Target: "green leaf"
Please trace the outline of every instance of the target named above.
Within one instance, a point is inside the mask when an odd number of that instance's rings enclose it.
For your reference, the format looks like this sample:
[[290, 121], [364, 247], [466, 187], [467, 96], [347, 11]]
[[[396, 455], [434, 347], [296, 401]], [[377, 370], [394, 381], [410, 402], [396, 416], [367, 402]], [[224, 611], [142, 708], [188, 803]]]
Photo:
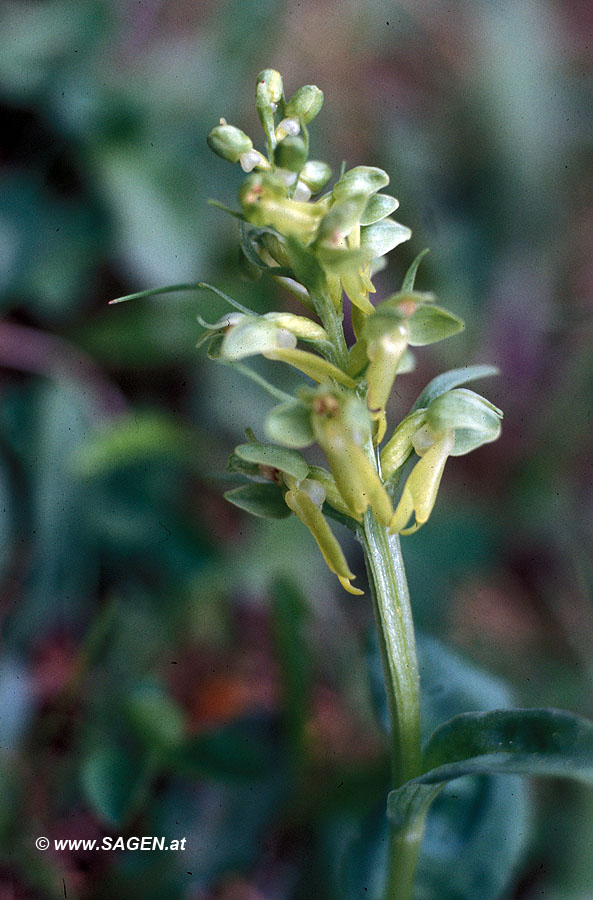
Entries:
[[415, 280], [419, 266], [424, 257], [430, 252], [428, 247], [418, 254], [409, 267], [404, 277], [401, 290], [402, 293], [414, 290]]
[[188, 429], [182, 427], [172, 419], [154, 412], [135, 412], [119, 419], [112, 425], [91, 435], [77, 448], [73, 457], [73, 467], [77, 476], [85, 478], [92, 478], [103, 475], [119, 468], [152, 460], [194, 464], [196, 458], [197, 448], [195, 438]]
[[226, 492], [223, 497], [234, 505], [258, 517], [272, 519], [278, 519], [287, 518], [291, 513], [283, 498], [282, 490], [279, 485], [254, 483], [244, 485]]
[[267, 436], [272, 440], [284, 446], [301, 449], [309, 446], [316, 442], [311, 422], [311, 414], [309, 408], [297, 401], [288, 401], [274, 407], [267, 416], [264, 427]]
[[470, 774], [514, 774], [565, 777], [593, 784], [593, 722], [575, 714], [561, 710], [536, 708], [460, 714], [434, 730], [424, 749], [424, 774], [414, 779], [414, 783], [434, 784]]
[[87, 799], [96, 815], [102, 820], [113, 826], [121, 826], [133, 811], [140, 787], [150, 778], [149, 766], [138, 766], [138, 760], [132, 758], [124, 748], [110, 742], [95, 747], [83, 763], [80, 772], [82, 787]]
[[386, 219], [371, 225], [362, 227], [360, 237], [360, 247], [369, 259], [384, 255], [400, 244], [410, 239], [412, 234], [411, 230], [405, 226], [391, 219]]
[[281, 680], [283, 699], [282, 709], [285, 722], [287, 744], [297, 766], [304, 766], [306, 762], [308, 745], [307, 727], [310, 715], [312, 672], [311, 648], [307, 632], [309, 613], [308, 604], [293, 581], [285, 577], [279, 577], [273, 586], [271, 607], [273, 629]]
[[412, 410], [428, 406], [431, 402], [445, 392], [474, 380], [499, 374], [498, 368], [490, 365], [474, 365], [451, 370], [435, 377], [423, 390], [413, 405]]
[[[392, 812], [400, 822], [402, 815], [417, 816], [428, 800], [432, 800], [420, 853], [413, 900], [499, 900], [518, 864], [529, 830], [524, 780], [516, 776], [481, 776], [463, 778], [445, 786], [408, 783], [402, 789], [395, 809], [395, 796], [391, 794]], [[420, 671], [423, 688], [422, 718], [423, 734], [429, 733], [445, 718], [472, 709], [501, 707], [510, 702], [509, 691], [502, 682], [471, 664], [436, 640], [419, 633], [418, 642]], [[341, 860], [340, 870], [350, 876], [344, 890], [335, 894], [342, 900], [358, 897], [381, 900], [385, 897], [384, 874], [387, 868], [388, 831], [383, 816], [384, 806], [379, 805], [374, 816], [353, 829], [350, 859]], [[373, 691], [380, 705], [382, 722], [388, 727], [381, 664], [377, 647], [370, 660]]]
[[259, 465], [269, 466], [291, 475], [299, 481], [306, 479], [310, 467], [298, 451], [268, 444], [258, 443], [246, 443], [236, 447], [234, 452], [241, 459]]
[[409, 320], [409, 345], [414, 346], [422, 346], [434, 343], [447, 338], [463, 330], [465, 325], [462, 320], [443, 308], [433, 305], [421, 305]]
[[399, 203], [394, 197], [384, 194], [376, 194], [369, 199], [360, 218], [360, 225], [365, 226], [370, 225], [388, 216], [398, 208]]

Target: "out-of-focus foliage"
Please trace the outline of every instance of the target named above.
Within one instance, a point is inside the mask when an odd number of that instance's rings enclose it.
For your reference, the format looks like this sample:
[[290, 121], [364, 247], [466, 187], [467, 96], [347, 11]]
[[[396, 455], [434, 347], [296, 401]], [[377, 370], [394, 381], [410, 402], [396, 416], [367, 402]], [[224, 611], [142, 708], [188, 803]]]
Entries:
[[[423, 385], [443, 367], [494, 361], [503, 372], [489, 394], [506, 410], [502, 441], [451, 463], [432, 520], [404, 546], [416, 616], [425, 633], [425, 712], [432, 727], [456, 711], [505, 705], [509, 690], [520, 705], [553, 705], [593, 714], [592, 493], [593, 130], [592, 14], [586, 3], [551, 2], [320, 2], [192, 3], [187, 0], [26, 0], [0, 9], [0, 367], [0, 616], [0, 895], [35, 898], [246, 900], [338, 899], [345, 869], [362, 892], [380, 847], [388, 760], [365, 650], [373, 618], [366, 598], [343, 601], [319, 564], [315, 547], [296, 521], [258, 524], [222, 502], [224, 460], [255, 419], [261, 438], [270, 398], [226, 369], [205, 365], [195, 348], [198, 312], [211, 322], [227, 310], [209, 293], [174, 295], [108, 308], [111, 297], [174, 281], [211, 280], [263, 314], [281, 302], [262, 281], [240, 281], [234, 224], [205, 201], [213, 195], [233, 204], [238, 180], [206, 148], [205, 137], [221, 115], [254, 135], [253, 77], [264, 65], [281, 68], [289, 90], [307, 81], [321, 85], [328, 101], [315, 140], [335, 166], [369, 161], [387, 170], [414, 238], [398, 255], [401, 272], [388, 268], [376, 278], [380, 299], [393, 291], [416, 252], [431, 247], [417, 281], [468, 323], [463, 337], [422, 354], [417, 371], [399, 378], [399, 412], [406, 412]], [[490, 779], [452, 784], [434, 809], [417, 895], [471, 900], [479, 886], [505, 898], [582, 900], [590, 894], [593, 806], [590, 791], [560, 782], [533, 785], [534, 809], [528, 830], [522, 788]], [[187, 837], [185, 852], [38, 852], [34, 838], [99, 838], [103, 835]], [[475, 665], [439, 649], [436, 638], [455, 644]], [[478, 672], [481, 664], [510, 688]]]

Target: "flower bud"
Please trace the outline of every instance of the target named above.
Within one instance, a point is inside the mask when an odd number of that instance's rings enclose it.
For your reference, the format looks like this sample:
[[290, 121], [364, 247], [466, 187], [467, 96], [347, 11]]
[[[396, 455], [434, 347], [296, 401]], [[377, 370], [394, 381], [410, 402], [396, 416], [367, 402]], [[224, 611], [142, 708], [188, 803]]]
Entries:
[[305, 124], [309, 124], [318, 114], [323, 106], [324, 98], [323, 92], [316, 85], [304, 85], [295, 92], [287, 103], [285, 113], [287, 117], [295, 117]]
[[278, 71], [271, 69], [264, 69], [259, 73], [256, 83], [256, 102], [258, 109], [265, 106], [269, 107], [271, 106], [276, 107], [282, 98], [283, 94], [283, 84], [281, 75]]
[[289, 136], [279, 142], [275, 150], [274, 157], [275, 166], [291, 171], [289, 172], [299, 173], [307, 159], [307, 150], [304, 142], [301, 138]]
[[300, 173], [299, 178], [310, 190], [313, 196], [323, 189], [331, 177], [332, 171], [329, 165], [323, 161], [313, 160], [309, 160], [304, 165]]
[[266, 133], [269, 148], [273, 149], [275, 145], [274, 122], [276, 112], [283, 95], [282, 77], [275, 69], [265, 69], [259, 74], [256, 84], [256, 106], [259, 118]]
[[283, 181], [274, 174], [261, 174], [257, 173], [248, 177], [239, 190], [239, 201], [247, 219], [257, 226], [269, 225], [267, 209], [271, 201], [276, 201], [287, 198], [287, 188]]
[[367, 405], [373, 418], [377, 418], [383, 413], [393, 386], [399, 365], [407, 346], [408, 340], [408, 334], [405, 324], [401, 323], [392, 330], [383, 334], [380, 338], [368, 344], [367, 353], [370, 361], [366, 375], [368, 387], [367, 394]]
[[207, 142], [210, 149], [222, 158], [233, 163], [238, 162], [242, 154], [247, 153], [253, 149], [253, 144], [250, 138], [241, 130], [231, 125], [225, 124], [220, 124], [211, 130], [207, 137]]

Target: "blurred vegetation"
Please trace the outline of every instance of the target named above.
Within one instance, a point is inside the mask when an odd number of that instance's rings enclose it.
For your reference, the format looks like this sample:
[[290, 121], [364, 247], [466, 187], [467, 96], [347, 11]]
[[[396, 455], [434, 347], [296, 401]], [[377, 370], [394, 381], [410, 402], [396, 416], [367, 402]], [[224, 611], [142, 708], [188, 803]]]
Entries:
[[[381, 860], [387, 765], [370, 604], [339, 594], [300, 523], [255, 524], [221, 501], [227, 451], [268, 408], [267, 396], [195, 351], [198, 311], [212, 322], [224, 309], [206, 293], [174, 295], [108, 308], [111, 297], [169, 282], [208, 280], [262, 311], [278, 307], [268, 285], [240, 281], [234, 223], [205, 201], [212, 196], [233, 205], [235, 188], [227, 166], [208, 152], [204, 137], [220, 116], [256, 134], [252, 100], [254, 75], [265, 65], [281, 68], [288, 88], [317, 82], [327, 97], [315, 136], [324, 158], [384, 166], [415, 236], [378, 280], [385, 295], [424, 245], [432, 248], [418, 281], [468, 322], [465, 336], [421, 355], [418, 371], [401, 378], [399, 412], [442, 366], [494, 361], [503, 372], [488, 394], [506, 412], [502, 441], [451, 464], [431, 523], [403, 543], [421, 639], [426, 727], [458, 711], [509, 705], [555, 705], [593, 716], [592, 512], [593, 304], [593, 14], [588, 4], [559, 0], [344, 2], [137, 0], [26, 0], [0, 8], [0, 369], [0, 616], [0, 898], [289, 900], [374, 897]], [[592, 893], [593, 797], [584, 787], [478, 779], [459, 782], [438, 800], [423, 852], [418, 900], [480, 900], [485, 897], [584, 900]], [[99, 837], [105, 834], [187, 836], [186, 852], [38, 852], [34, 838]]]

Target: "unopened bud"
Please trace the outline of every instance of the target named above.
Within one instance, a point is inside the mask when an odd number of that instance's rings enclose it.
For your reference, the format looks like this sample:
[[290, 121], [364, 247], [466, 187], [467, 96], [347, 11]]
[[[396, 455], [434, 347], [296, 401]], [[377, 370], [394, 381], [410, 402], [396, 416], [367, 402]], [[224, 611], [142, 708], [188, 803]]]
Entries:
[[243, 154], [249, 153], [253, 149], [253, 144], [250, 138], [241, 130], [231, 125], [225, 124], [220, 124], [211, 130], [207, 137], [208, 146], [220, 157], [233, 163], [237, 162]]
[[307, 124], [315, 118], [321, 109], [323, 104], [324, 98], [323, 92], [315, 85], [304, 85], [293, 94], [286, 106], [286, 115], [295, 117], [305, 124]]
[[326, 162], [315, 160], [310, 160], [305, 163], [300, 173], [300, 179], [310, 190], [313, 195], [322, 190], [330, 179], [332, 172], [330, 167]]
[[306, 147], [302, 139], [298, 137], [289, 136], [282, 139], [275, 149], [274, 158], [275, 165], [290, 172], [297, 173], [302, 169], [307, 157], [307, 152]]
[[281, 100], [283, 93], [283, 84], [281, 75], [278, 71], [271, 69], [264, 69], [259, 73], [256, 83], [256, 100], [258, 107], [263, 104], [276, 106]]
[[259, 118], [266, 133], [269, 145], [272, 150], [275, 144], [274, 123], [276, 111], [283, 94], [282, 78], [276, 70], [266, 69], [259, 74], [256, 85], [256, 106]]

